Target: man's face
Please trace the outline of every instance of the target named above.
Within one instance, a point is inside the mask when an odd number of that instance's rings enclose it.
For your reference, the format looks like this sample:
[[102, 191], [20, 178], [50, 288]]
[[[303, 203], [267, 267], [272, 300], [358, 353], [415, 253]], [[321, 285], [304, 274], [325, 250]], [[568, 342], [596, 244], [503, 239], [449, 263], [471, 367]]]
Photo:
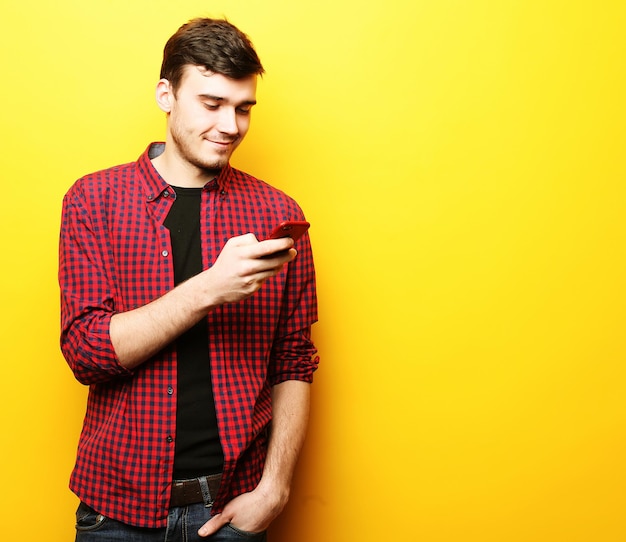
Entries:
[[227, 164], [233, 152], [245, 137], [249, 128], [251, 108], [256, 102], [256, 75], [239, 80], [210, 72], [200, 66], [187, 65], [175, 94], [169, 89], [169, 110], [168, 133], [170, 137], [168, 143], [174, 146], [173, 150], [180, 159], [202, 170], [219, 170]]

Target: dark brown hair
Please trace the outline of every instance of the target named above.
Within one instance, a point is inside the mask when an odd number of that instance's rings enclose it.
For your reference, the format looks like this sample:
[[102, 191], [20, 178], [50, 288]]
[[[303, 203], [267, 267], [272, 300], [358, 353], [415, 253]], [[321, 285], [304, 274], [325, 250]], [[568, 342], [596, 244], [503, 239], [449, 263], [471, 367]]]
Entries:
[[202, 66], [208, 70], [235, 79], [242, 79], [255, 74], [260, 75], [264, 73], [264, 69], [254, 48], [248, 36], [226, 20], [205, 18], [196, 18], [181, 26], [178, 30], [167, 42], [164, 49], [160, 77], [168, 80], [175, 91], [178, 86], [182, 77], [184, 66], [189, 65]]

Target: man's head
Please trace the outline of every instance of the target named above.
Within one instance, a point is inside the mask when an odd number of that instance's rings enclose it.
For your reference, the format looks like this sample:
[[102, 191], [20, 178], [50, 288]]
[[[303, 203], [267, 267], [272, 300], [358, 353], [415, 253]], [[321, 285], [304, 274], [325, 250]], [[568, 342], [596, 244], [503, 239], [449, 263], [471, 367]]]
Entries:
[[205, 18], [199, 18], [190, 21], [179, 28], [177, 32], [168, 40], [164, 49], [160, 78], [168, 80], [175, 93], [181, 80], [186, 65], [203, 66], [207, 71], [225, 76], [232, 79], [242, 79], [254, 75], [260, 75], [264, 73], [264, 69], [256, 52], [247, 36], [228, 21]]
[[225, 20], [195, 19], [184, 25], [170, 38], [165, 47], [160, 81], [157, 86], [156, 95], [158, 106], [168, 114], [168, 124], [165, 154], [185, 169], [190, 167], [204, 175], [212, 175], [227, 164], [232, 154], [248, 132], [250, 120], [250, 110], [256, 102], [256, 79], [264, 71], [259, 59], [247, 36]]

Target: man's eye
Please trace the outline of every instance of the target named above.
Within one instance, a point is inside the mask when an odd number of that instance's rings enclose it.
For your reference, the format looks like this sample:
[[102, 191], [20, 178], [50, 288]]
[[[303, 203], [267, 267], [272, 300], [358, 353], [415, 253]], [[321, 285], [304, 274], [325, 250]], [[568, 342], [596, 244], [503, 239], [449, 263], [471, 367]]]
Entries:
[[219, 106], [215, 104], [204, 103], [205, 108], [209, 109], [210, 110], [217, 110]]
[[237, 108], [237, 113], [239, 114], [246, 115], [250, 114], [251, 110], [251, 108]]

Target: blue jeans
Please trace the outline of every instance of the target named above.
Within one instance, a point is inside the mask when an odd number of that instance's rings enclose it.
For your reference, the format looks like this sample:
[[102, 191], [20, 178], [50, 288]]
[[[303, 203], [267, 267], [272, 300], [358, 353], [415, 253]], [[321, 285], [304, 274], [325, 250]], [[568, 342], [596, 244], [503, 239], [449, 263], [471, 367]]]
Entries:
[[103, 516], [81, 502], [76, 513], [76, 542], [198, 542], [202, 541], [211, 542], [266, 542], [266, 533], [251, 533], [240, 530], [230, 525], [225, 526], [213, 535], [203, 538], [197, 534], [198, 529], [211, 518], [211, 508], [201, 503], [180, 507], [170, 508], [166, 528], [141, 528], [130, 526]]

